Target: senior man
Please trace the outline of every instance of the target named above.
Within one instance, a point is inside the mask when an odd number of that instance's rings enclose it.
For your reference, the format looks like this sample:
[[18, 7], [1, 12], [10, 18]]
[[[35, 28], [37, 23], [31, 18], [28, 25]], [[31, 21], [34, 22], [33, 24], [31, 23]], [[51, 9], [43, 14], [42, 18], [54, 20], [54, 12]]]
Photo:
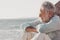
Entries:
[[[55, 14], [55, 10], [56, 12], [55, 7], [51, 2], [45, 2], [42, 4], [42, 8], [40, 10], [39, 19], [36, 20], [32, 22], [28, 23], [22, 24], [22, 26], [25, 31], [27, 31], [27, 30], [25, 30], [27, 27], [31, 26], [35, 28], [38, 27], [36, 26], [40, 24], [41, 26], [39, 31], [42, 33], [44, 33], [48, 35], [51, 39], [52, 40], [60, 40], [59, 34], [60, 34], [59, 32], [60, 28], [60, 21], [59, 16]], [[42, 39], [38, 39], [36, 40], [40, 40]], [[28, 29], [29, 32], [29, 30], [30, 30], [32, 29]], [[49, 38], [48, 40], [50, 40]], [[27, 24], [27, 25], [26, 26], [26, 24]], [[40, 36], [40, 35], [39, 34], [39, 36]], [[46, 36], [45, 35], [45, 37], [46, 37]], [[39, 38], [39, 37], [38, 36], [38, 38]], [[48, 37], [47, 36], [47, 38], [48, 38]]]

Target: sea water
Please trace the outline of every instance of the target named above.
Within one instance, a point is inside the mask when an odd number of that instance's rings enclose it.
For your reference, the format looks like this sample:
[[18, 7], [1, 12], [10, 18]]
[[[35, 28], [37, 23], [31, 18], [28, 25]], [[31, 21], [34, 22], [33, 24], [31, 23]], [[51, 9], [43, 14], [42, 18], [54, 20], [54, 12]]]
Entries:
[[22, 29], [20, 29], [20, 24], [33, 21], [37, 18], [28, 18], [26, 19], [0, 19], [0, 40], [20, 40], [23, 34], [24, 33]]

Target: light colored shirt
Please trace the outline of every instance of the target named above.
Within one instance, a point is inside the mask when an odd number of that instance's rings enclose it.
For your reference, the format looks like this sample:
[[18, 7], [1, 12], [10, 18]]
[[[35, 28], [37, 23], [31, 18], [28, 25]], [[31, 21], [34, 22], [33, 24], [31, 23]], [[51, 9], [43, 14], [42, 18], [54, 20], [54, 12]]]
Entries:
[[40, 30], [39, 31], [43, 33], [47, 33], [53, 31], [60, 30], [60, 20], [59, 16], [55, 15], [50, 21], [51, 22], [45, 23], [44, 23], [39, 19], [36, 20], [32, 22], [25, 23], [21, 24], [20, 28], [21, 26], [21, 29], [24, 29], [24, 31], [26, 27], [31, 26], [36, 27], [37, 29], [37, 25], [41, 25], [40, 28]]
[[40, 30], [40, 32], [46, 33], [58, 30], [60, 30], [60, 20], [59, 16], [55, 15], [50, 21], [51, 22], [46, 23], [41, 25]]
[[47, 33], [52, 40], [60, 40], [60, 20], [59, 16], [55, 15], [50, 21], [51, 22], [46, 23], [42, 23], [39, 19], [32, 22], [26, 23], [21, 25], [21, 27], [24, 27], [21, 29], [24, 29], [29, 26], [32, 26], [37, 28], [37, 25], [41, 25], [39, 26], [40, 28], [39, 32], [40, 31], [42, 33]]

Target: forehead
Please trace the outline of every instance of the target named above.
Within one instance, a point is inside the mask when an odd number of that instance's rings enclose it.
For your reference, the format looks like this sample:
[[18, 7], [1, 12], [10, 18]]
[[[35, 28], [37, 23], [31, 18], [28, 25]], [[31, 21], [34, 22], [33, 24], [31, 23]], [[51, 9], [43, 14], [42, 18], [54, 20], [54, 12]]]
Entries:
[[55, 12], [53, 11], [55, 11], [55, 6], [54, 8], [50, 8], [50, 9], [44, 6], [41, 6], [40, 10], [51, 11]]
[[41, 7], [40, 10], [40, 12], [54, 12], [56, 10], [52, 9], [46, 9], [48, 8]]

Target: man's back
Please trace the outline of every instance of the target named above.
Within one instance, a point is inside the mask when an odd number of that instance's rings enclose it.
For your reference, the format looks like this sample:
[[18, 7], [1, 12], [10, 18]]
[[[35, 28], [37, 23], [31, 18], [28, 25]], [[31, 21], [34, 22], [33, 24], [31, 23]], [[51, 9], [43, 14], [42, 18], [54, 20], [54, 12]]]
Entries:
[[58, 1], [55, 5], [56, 9], [56, 13], [59, 17], [60, 15], [60, 1]]

